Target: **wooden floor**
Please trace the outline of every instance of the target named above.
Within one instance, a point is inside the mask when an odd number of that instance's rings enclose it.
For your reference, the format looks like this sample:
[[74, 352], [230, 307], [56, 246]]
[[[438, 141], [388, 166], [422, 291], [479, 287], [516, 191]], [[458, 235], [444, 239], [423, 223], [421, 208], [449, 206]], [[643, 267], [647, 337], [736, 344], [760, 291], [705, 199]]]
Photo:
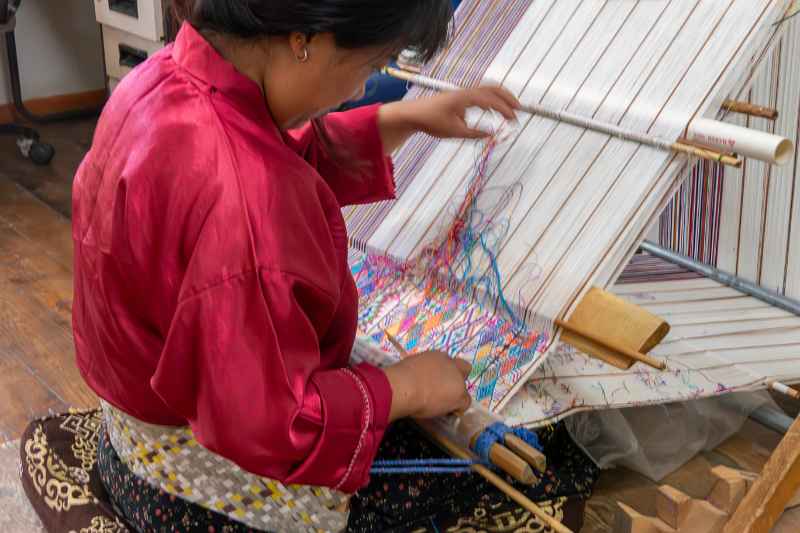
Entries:
[[39, 167], [19, 155], [13, 136], [0, 136], [0, 442], [17, 438], [28, 421], [51, 410], [62, 411], [71, 406], [86, 407], [96, 405], [97, 399], [84, 384], [75, 366], [71, 326], [72, 288], [72, 245], [69, 215], [72, 176], [88, 146], [93, 128], [93, 121], [48, 126], [40, 131], [43, 139], [55, 145], [57, 153], [51, 166]]
[[9, 136], [0, 136], [0, 177], [13, 179], [58, 212], [66, 217], [71, 216], [71, 184], [75, 171], [90, 145], [95, 123], [94, 119], [72, 121], [36, 127], [43, 141], [52, 144], [56, 150], [56, 155], [50, 165], [43, 167], [35, 165], [20, 155], [13, 137]]
[[[93, 129], [92, 121], [42, 127], [43, 138], [56, 145], [58, 155], [50, 167], [38, 167], [19, 156], [11, 137], [0, 137], [0, 442], [17, 438], [29, 419], [48, 412], [66, 410], [69, 406], [88, 407], [96, 405], [97, 400], [84, 384], [75, 366], [70, 321], [72, 302], [72, 246], [69, 217], [72, 176], [88, 146]], [[702, 454], [663, 481], [695, 497], [704, 497], [711, 485], [710, 467], [719, 464], [759, 471], [781, 436], [750, 421], [738, 434], [713, 451]], [[644, 514], [655, 514], [656, 484], [639, 475], [624, 469], [603, 472], [594, 496], [588, 503], [584, 533], [612, 533], [616, 503], [621, 500]], [[800, 513], [800, 509], [785, 514], [779, 532], [800, 531]], [[784, 408], [796, 416], [799, 403], [784, 402]]]

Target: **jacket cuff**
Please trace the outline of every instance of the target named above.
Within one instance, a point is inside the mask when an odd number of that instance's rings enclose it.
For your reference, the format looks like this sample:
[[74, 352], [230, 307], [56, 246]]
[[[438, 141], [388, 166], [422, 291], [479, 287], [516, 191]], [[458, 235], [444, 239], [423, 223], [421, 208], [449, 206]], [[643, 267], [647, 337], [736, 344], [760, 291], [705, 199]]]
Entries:
[[[328, 480], [324, 483], [341, 492], [353, 493], [368, 483], [370, 469], [386, 429], [391, 402], [391, 389], [387, 379], [379, 369], [361, 367], [355, 368], [345, 368], [320, 374], [314, 379], [323, 403], [324, 429], [316, 448], [308, 459], [308, 464], [317, 464], [316, 476]], [[304, 468], [300, 468], [286, 481], [292, 483], [305, 478]]]

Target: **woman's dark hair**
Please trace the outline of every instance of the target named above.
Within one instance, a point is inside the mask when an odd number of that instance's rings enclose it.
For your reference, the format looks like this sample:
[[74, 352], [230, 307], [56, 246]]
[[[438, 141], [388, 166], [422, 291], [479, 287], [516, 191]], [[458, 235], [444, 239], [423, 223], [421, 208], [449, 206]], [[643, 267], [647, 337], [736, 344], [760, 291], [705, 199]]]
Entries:
[[425, 60], [429, 60], [447, 42], [452, 14], [452, 0], [173, 0], [173, 13], [178, 21], [187, 20], [200, 31], [211, 31], [235, 36], [246, 39], [290, 34], [296, 32], [311, 36], [322, 33], [332, 33], [337, 46], [349, 49], [379, 47], [395, 53], [407, 48], [413, 49]]
[[[285, 35], [298, 32], [310, 38], [317, 34], [330, 33], [338, 46], [347, 49], [376, 47], [394, 55], [405, 49], [412, 49], [425, 61], [430, 60], [447, 43], [453, 11], [451, 0], [173, 0], [172, 13], [175, 22], [189, 21], [198, 31], [212, 32], [248, 39]], [[333, 146], [321, 119], [312, 120], [315, 132], [328, 152], [341, 166], [356, 169], [359, 165], [344, 147]]]

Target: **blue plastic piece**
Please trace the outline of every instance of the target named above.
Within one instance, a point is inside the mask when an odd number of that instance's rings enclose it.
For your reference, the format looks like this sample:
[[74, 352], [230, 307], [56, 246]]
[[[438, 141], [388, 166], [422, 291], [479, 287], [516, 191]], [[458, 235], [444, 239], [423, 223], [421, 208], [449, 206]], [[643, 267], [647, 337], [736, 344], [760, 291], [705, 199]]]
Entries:
[[[346, 103], [339, 109], [343, 111], [377, 103], [387, 103], [400, 100], [404, 97], [408, 89], [407, 83], [382, 73], [378, 73], [370, 77], [366, 84], [365, 96], [358, 101]], [[452, 0], [453, 8], [457, 9], [462, 0]], [[394, 62], [392, 66], [397, 66]]]

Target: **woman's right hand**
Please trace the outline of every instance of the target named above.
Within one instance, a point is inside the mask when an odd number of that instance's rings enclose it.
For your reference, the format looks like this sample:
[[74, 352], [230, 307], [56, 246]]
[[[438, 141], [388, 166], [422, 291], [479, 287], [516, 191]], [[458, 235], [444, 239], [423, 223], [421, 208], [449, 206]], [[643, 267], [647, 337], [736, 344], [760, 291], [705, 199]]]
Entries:
[[465, 381], [471, 370], [471, 365], [463, 360], [450, 358], [446, 353], [437, 351], [416, 353], [385, 369], [385, 372], [393, 391], [389, 422], [405, 417], [424, 418], [432, 418], [468, 408], [472, 400], [467, 391]]

